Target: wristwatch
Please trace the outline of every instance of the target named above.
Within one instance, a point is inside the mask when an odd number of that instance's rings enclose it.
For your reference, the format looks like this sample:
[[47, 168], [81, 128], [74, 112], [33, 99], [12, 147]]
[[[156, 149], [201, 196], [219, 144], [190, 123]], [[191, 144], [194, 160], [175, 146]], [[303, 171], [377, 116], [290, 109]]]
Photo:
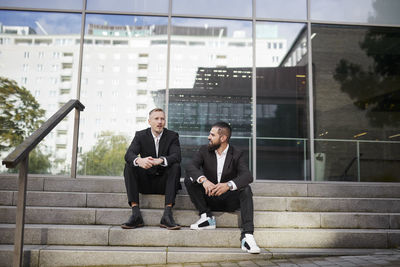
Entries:
[[228, 181], [227, 184], [229, 188], [229, 190], [233, 190], [233, 182], [232, 181]]
[[208, 179], [205, 177], [201, 177], [204, 178], [203, 180], [198, 183], [202, 184]]

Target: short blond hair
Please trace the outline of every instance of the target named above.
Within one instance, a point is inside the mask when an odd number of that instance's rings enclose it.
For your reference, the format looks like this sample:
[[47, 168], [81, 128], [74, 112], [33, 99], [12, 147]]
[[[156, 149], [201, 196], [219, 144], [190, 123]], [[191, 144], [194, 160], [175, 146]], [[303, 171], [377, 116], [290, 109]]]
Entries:
[[153, 109], [149, 112], [149, 115], [150, 117], [152, 113], [157, 112], [163, 112], [165, 116], [165, 113], [163, 109], [161, 108], [155, 108]]

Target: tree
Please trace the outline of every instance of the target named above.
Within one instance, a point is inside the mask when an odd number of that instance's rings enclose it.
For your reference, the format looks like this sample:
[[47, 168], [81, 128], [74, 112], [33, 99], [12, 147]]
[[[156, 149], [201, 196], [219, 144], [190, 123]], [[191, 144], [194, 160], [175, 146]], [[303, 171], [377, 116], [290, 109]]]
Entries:
[[121, 135], [115, 135], [111, 132], [103, 132], [98, 139], [96, 143], [91, 150], [81, 155], [81, 159], [79, 163], [79, 168], [78, 173], [85, 175], [95, 175], [118, 176], [122, 175], [125, 163], [124, 158], [129, 142], [128, 137]]
[[388, 126], [397, 127], [400, 125], [400, 107], [399, 103], [400, 95], [400, 53], [398, 52], [400, 48], [400, 31], [397, 29], [385, 28], [384, 29], [371, 27], [367, 32], [363, 40], [360, 44], [360, 49], [364, 51], [369, 58], [373, 59], [370, 66], [363, 66], [360, 64], [350, 62], [345, 59], [340, 60], [335, 70], [334, 79], [338, 81], [341, 85], [341, 90], [347, 93], [354, 101], [354, 105], [362, 110], [366, 110], [366, 115], [369, 119], [372, 125], [378, 127]]
[[[24, 88], [19, 87], [15, 81], [0, 76], [0, 152], [5, 152], [19, 145], [22, 141], [36, 130], [43, 122], [45, 111], [39, 107], [40, 105], [30, 92]], [[29, 156], [29, 173], [49, 173], [51, 165], [49, 159], [50, 155], [44, 153], [37, 147], [36, 149], [32, 150]], [[13, 172], [17, 172], [17, 168], [8, 171]]]
[[15, 81], [2, 77], [0, 77], [0, 136], [0, 151], [6, 151], [20, 144], [23, 140], [37, 129], [43, 123], [43, 119], [45, 112], [40, 106], [37, 101], [27, 89], [19, 87]]

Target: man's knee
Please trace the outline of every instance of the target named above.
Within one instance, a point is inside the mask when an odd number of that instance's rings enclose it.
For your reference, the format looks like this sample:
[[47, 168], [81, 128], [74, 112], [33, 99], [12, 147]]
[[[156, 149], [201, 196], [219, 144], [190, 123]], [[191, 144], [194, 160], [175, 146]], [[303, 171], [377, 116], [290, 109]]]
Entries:
[[241, 196], [242, 197], [246, 197], [244, 198], [250, 197], [254, 196], [253, 195], [251, 188], [248, 184], [247, 186], [246, 186], [239, 191]]

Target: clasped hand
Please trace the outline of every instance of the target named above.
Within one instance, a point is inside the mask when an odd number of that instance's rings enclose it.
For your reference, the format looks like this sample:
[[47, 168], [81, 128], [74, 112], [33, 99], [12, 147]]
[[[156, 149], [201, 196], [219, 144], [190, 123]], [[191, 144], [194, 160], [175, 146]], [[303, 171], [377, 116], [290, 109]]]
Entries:
[[155, 166], [159, 165], [163, 163], [163, 159], [158, 158], [154, 158], [150, 156], [149, 157], [143, 158], [138, 158], [136, 161], [136, 162], [140, 168], [148, 169], [154, 166]]
[[228, 187], [227, 183], [221, 183], [215, 184], [211, 182], [208, 180], [207, 180], [202, 184], [205, 190], [205, 193], [209, 196], [219, 196], [223, 194], [229, 190], [229, 185]]

